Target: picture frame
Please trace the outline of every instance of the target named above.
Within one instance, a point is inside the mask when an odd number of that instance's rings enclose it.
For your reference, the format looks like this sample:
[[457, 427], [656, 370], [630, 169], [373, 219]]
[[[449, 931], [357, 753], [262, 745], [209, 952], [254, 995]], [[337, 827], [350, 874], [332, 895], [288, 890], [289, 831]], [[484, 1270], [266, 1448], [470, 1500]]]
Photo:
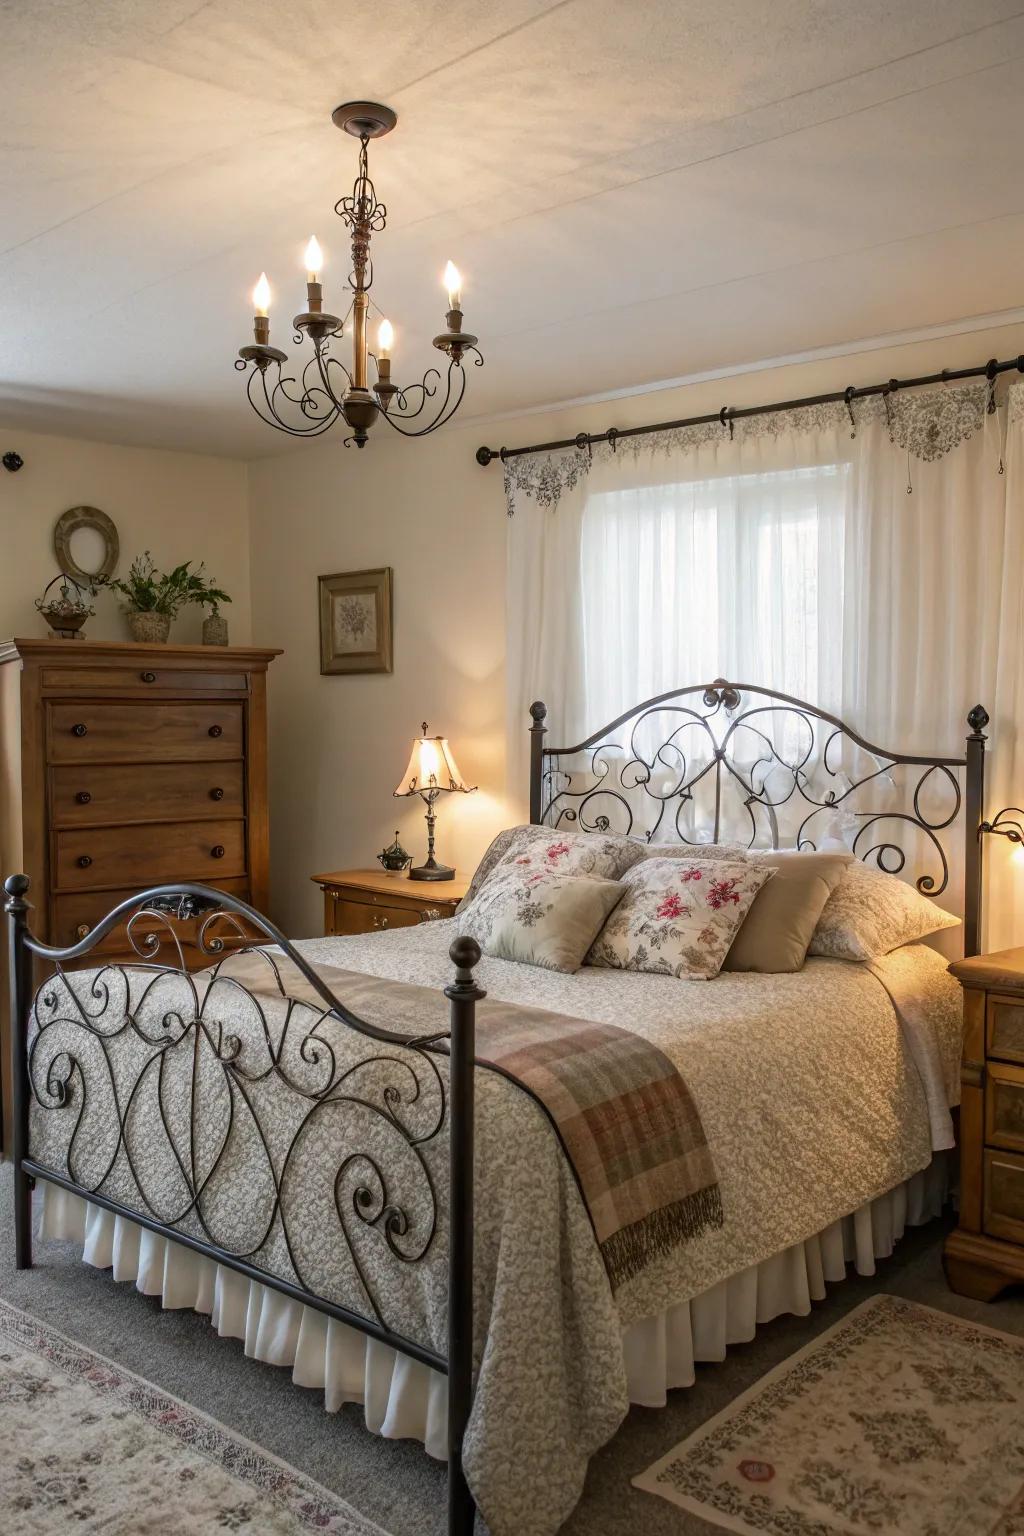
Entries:
[[393, 667], [392, 567], [372, 569], [318, 576], [321, 675], [372, 673], [392, 673]]

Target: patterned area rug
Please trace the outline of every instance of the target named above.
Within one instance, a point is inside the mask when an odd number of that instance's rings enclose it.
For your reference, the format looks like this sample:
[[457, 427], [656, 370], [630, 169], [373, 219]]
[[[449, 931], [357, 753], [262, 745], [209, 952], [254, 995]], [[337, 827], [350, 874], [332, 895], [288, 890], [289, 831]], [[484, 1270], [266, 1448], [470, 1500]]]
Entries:
[[385, 1536], [380, 1527], [359, 1514], [335, 1494], [192, 1407], [4, 1302], [0, 1306], [0, 1529], [23, 1536], [50, 1536], [71, 1531], [119, 1536], [228, 1532], [251, 1536], [288, 1536], [322, 1531], [340, 1536]]
[[770, 1536], [861, 1536], [869, 1532], [906, 1536], [1024, 1536], [1024, 1340], [891, 1296], [878, 1294], [776, 1368], [637, 1479], [633, 1484], [730, 1531]]

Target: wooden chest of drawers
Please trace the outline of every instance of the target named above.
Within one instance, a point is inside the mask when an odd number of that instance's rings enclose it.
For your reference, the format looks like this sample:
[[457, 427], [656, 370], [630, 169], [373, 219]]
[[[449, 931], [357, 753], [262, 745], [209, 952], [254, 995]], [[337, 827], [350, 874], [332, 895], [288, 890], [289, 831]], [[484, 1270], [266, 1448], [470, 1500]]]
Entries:
[[946, 1275], [953, 1290], [988, 1301], [1008, 1284], [1024, 1282], [1024, 948], [966, 959], [949, 967], [964, 987], [965, 1028], [962, 1072], [960, 1221], [957, 1229], [947, 1240], [945, 1256]]
[[453, 916], [469, 885], [469, 880], [413, 881], [404, 876], [389, 876], [381, 871], [364, 869], [315, 875], [311, 877], [324, 893], [324, 931], [326, 935], [351, 935], [392, 929]]
[[[217, 886], [265, 910], [268, 879], [268, 828], [266, 782], [266, 671], [277, 651], [240, 648], [76, 642], [42, 639], [14, 641], [0, 647], [0, 861], [4, 875], [23, 871], [31, 878], [32, 929], [51, 943], [67, 945], [82, 937], [113, 906], [146, 885], [190, 880]], [[5, 979], [0, 1007], [0, 1081], [8, 1058]], [[122, 934], [111, 935], [102, 947], [106, 957], [130, 958]], [[186, 962], [196, 966], [210, 963], [190, 942], [188, 928], [181, 930]]]

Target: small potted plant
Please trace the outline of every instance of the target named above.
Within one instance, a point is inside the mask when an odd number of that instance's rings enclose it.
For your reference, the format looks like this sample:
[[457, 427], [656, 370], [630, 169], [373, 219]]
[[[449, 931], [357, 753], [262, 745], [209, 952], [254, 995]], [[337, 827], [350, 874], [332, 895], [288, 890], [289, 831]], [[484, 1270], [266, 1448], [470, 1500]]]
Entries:
[[[35, 604], [53, 632], [62, 638], [80, 638], [80, 631], [86, 619], [95, 613], [95, 609], [85, 601], [84, 594], [95, 596], [95, 590], [92, 586], [83, 588], [78, 582], [62, 573], [51, 580], [40, 597], [35, 600]], [[51, 597], [51, 589], [60, 582], [58, 594]]]

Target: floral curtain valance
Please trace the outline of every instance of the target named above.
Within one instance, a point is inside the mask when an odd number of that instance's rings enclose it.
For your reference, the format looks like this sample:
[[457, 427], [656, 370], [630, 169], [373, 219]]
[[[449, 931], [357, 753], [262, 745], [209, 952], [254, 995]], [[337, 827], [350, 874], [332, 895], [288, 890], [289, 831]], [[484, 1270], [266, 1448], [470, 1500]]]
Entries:
[[893, 445], [919, 461], [933, 461], [954, 450], [982, 429], [986, 416], [998, 410], [1006, 421], [1006, 412], [1024, 412], [1024, 386], [1016, 385], [1010, 389], [1008, 405], [997, 407], [993, 388], [986, 382], [902, 392], [777, 411], [727, 422], [715, 421], [549, 453], [505, 459], [504, 482], [508, 516], [513, 516], [519, 499], [527, 497], [539, 506], [555, 509], [565, 493], [573, 491], [594, 467], [653, 458], [682, 457], [704, 446], [832, 431], [855, 439], [858, 430], [881, 427]]

